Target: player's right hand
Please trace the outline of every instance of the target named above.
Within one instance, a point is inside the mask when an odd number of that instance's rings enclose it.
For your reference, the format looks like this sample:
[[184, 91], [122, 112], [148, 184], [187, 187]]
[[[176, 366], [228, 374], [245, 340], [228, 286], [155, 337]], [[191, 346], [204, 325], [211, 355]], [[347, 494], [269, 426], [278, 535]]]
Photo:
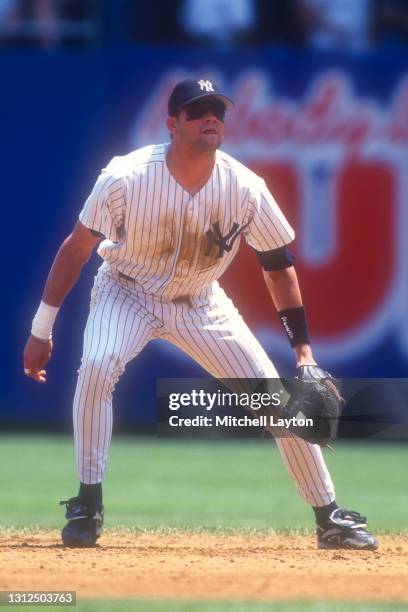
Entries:
[[26, 376], [30, 377], [38, 382], [42, 383], [46, 383], [46, 371], [43, 369], [51, 357], [53, 346], [52, 340], [42, 340], [32, 335], [30, 335], [26, 344], [23, 355], [24, 365], [24, 372]]

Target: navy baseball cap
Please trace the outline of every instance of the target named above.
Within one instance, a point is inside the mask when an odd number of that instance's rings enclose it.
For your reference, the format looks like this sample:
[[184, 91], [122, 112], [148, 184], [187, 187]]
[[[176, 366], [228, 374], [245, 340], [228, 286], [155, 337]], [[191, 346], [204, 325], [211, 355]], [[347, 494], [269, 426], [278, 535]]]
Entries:
[[215, 83], [209, 80], [199, 79], [201, 80], [186, 79], [176, 84], [168, 100], [168, 110], [169, 116], [176, 116], [183, 106], [202, 98], [213, 97], [220, 99], [228, 110], [232, 108], [234, 104], [232, 100], [223, 94], [221, 92]]

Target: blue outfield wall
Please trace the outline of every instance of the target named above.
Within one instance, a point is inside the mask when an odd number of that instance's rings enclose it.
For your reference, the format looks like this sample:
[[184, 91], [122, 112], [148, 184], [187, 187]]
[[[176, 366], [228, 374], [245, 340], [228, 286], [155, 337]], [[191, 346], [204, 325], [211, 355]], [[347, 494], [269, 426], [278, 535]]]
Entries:
[[[0, 102], [2, 149], [2, 208], [6, 215], [2, 235], [5, 276], [2, 285], [3, 347], [1, 361], [0, 423], [70, 425], [70, 413], [92, 281], [98, 265], [98, 256], [93, 257], [59, 315], [54, 334], [55, 348], [46, 386], [37, 385], [22, 375], [22, 351], [55, 250], [70, 231], [99, 171], [111, 157], [166, 138], [165, 105], [169, 89], [176, 80], [196, 73], [221, 81], [238, 103], [227, 127], [226, 150], [263, 175], [297, 232], [295, 249], [317, 356], [321, 363], [343, 377], [405, 377], [408, 364], [408, 261], [406, 239], [408, 228], [407, 144], [408, 140], [408, 58], [406, 53], [355, 58], [312, 55], [280, 49], [241, 50], [233, 53], [209, 53], [194, 48], [120, 47], [86, 52], [0, 52], [2, 91]], [[155, 414], [156, 377], [202, 376], [201, 369], [173, 348], [158, 342], [150, 344], [139, 358], [130, 365], [115, 394], [116, 419], [122, 426], [154, 422]], [[253, 258], [243, 250], [236, 267], [225, 279], [226, 287], [284, 375], [293, 373], [292, 354], [277, 324]]]

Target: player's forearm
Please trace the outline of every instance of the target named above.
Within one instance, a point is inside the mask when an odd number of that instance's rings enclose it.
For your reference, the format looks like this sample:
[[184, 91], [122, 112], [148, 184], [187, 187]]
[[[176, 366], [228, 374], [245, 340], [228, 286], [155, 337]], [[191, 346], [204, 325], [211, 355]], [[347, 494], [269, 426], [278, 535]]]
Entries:
[[[278, 312], [285, 311], [292, 308], [298, 308], [302, 306], [302, 298], [297, 276], [294, 266], [283, 270], [268, 272], [264, 271], [264, 278], [274, 304]], [[297, 366], [316, 363], [313, 356], [311, 347], [308, 341], [302, 341], [292, 347], [294, 351]]]
[[302, 297], [295, 269], [293, 266], [279, 271], [263, 272], [265, 281], [270, 294], [277, 311], [285, 310], [285, 309], [297, 307], [302, 305]]
[[64, 300], [79, 278], [84, 264], [89, 260], [89, 255], [84, 255], [76, 250], [67, 239], [60, 248], [54, 260], [47, 279], [42, 298], [44, 302], [52, 306], [60, 307]]
[[47, 342], [51, 340], [53, 327], [58, 311], [66, 296], [78, 280], [83, 266], [91, 255], [101, 236], [78, 221], [71, 233], [61, 246], [56, 256], [48, 276], [43, 294], [43, 298], [32, 321], [31, 336]]

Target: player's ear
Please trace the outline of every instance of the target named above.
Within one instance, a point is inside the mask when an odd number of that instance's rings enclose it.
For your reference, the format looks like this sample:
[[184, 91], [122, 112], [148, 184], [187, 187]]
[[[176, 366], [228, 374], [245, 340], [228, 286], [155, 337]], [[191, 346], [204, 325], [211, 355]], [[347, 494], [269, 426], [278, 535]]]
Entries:
[[177, 132], [178, 122], [177, 117], [169, 116], [166, 121], [166, 125], [169, 130], [171, 134], [175, 134]]

